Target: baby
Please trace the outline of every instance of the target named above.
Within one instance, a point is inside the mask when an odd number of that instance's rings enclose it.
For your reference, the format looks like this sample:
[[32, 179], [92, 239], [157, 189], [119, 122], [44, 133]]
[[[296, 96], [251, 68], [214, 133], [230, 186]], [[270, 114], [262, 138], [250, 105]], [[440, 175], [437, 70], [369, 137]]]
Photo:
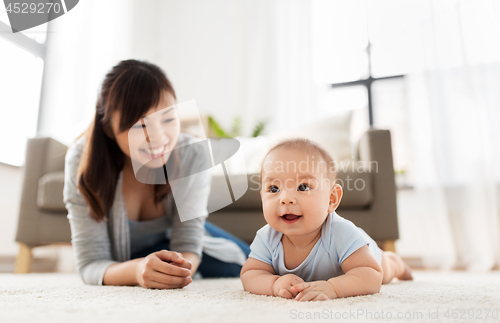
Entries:
[[383, 252], [371, 238], [360, 228], [335, 213], [342, 196], [342, 189], [335, 181], [336, 174], [333, 159], [325, 150], [315, 143], [306, 139], [289, 139], [278, 144], [269, 151], [263, 161], [261, 171], [261, 194], [264, 216], [268, 224], [259, 230], [251, 246], [251, 252], [241, 271], [241, 278], [244, 289], [255, 294], [276, 296], [303, 301], [316, 301], [376, 293], [380, 292], [381, 284], [387, 284], [395, 278], [403, 280], [412, 280], [411, 270], [398, 255], [392, 252]]

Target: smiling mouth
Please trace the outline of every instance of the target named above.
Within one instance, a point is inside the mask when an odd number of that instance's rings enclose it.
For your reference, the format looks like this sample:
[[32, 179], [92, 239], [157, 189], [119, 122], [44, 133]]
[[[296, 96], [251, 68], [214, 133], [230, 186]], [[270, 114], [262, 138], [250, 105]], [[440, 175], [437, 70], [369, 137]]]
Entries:
[[293, 223], [300, 219], [302, 216], [300, 215], [290, 214], [286, 214], [280, 217], [286, 222], [289, 223]]
[[165, 153], [166, 149], [166, 148], [168, 144], [164, 144], [166, 145], [157, 148], [151, 149], [140, 149], [140, 151], [146, 154], [151, 158], [155, 158], [159, 157]]

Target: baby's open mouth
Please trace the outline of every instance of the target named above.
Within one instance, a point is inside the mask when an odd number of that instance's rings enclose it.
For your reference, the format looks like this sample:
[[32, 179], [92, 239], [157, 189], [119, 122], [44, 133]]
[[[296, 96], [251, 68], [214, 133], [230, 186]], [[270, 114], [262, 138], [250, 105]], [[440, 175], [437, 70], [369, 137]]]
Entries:
[[292, 221], [297, 219], [301, 217], [301, 215], [290, 214], [286, 214], [282, 216], [283, 219], [288, 221]]

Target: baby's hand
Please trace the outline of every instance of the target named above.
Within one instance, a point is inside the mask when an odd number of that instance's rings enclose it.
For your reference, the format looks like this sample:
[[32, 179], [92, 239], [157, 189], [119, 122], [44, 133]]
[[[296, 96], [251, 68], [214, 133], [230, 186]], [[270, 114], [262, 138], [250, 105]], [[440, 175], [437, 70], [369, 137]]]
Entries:
[[303, 279], [293, 274], [288, 274], [283, 276], [282, 276], [275, 281], [273, 286], [274, 296], [277, 296], [289, 299], [291, 299], [297, 296], [298, 292], [292, 290], [292, 286], [305, 282]]
[[337, 298], [337, 295], [333, 288], [333, 286], [330, 282], [326, 281], [313, 281], [315, 282], [302, 283], [292, 286], [292, 293], [298, 293], [294, 300], [301, 301], [320, 301]]

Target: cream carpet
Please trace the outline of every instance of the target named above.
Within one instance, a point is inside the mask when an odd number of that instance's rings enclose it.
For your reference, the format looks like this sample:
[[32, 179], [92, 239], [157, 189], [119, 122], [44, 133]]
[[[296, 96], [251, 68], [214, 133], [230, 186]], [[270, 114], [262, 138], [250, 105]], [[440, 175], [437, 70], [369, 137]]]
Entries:
[[500, 275], [499, 271], [483, 274], [460, 272], [439, 272], [415, 271], [413, 282], [394, 280], [390, 285], [384, 285], [379, 294], [318, 302], [304, 303], [278, 298], [253, 295], [243, 291], [239, 279], [214, 279], [196, 280], [183, 290], [150, 290], [139, 287], [95, 286], [84, 285], [76, 274], [30, 274], [24, 275], [0, 274], [0, 322], [83, 322], [87, 323], [108, 322], [281, 322], [313, 321], [326, 322], [330, 321], [355, 322], [382, 321], [435, 322], [500, 322]]

